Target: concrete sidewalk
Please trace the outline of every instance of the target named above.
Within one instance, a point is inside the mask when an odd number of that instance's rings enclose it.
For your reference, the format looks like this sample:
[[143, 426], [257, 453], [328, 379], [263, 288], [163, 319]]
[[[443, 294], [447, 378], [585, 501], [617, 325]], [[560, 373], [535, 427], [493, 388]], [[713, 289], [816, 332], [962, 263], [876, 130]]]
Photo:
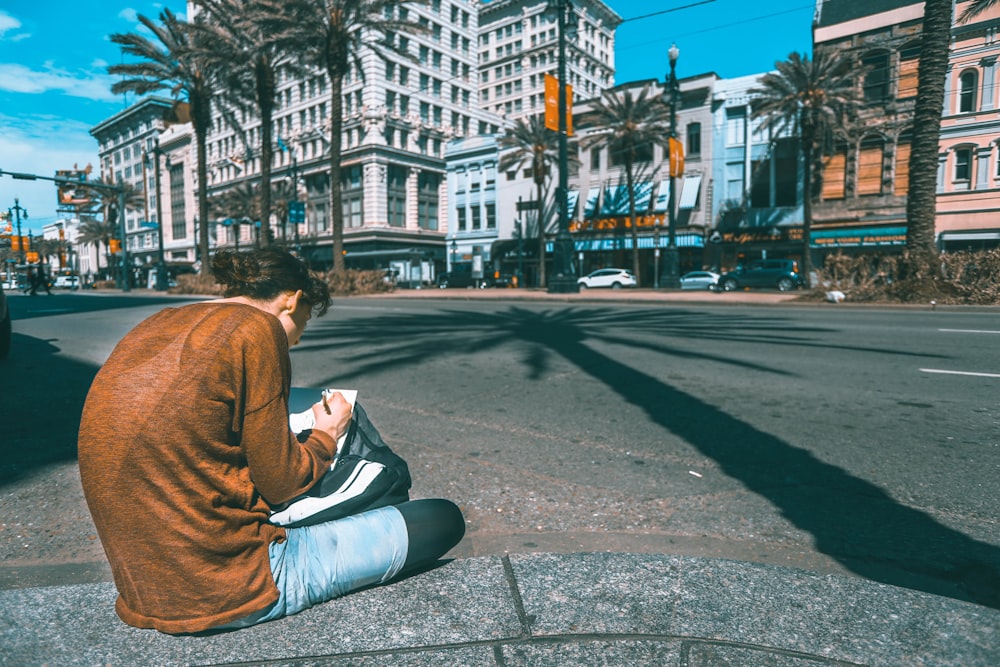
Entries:
[[272, 623], [225, 634], [175, 637], [125, 626], [114, 614], [115, 587], [105, 583], [0, 590], [0, 665], [72, 666], [277, 665], [288, 667], [331, 665], [452, 666], [515, 666], [644, 665], [662, 667], [756, 666], [785, 667], [828, 665], [996, 667], [1000, 662], [1000, 612], [984, 607], [859, 579], [734, 561], [656, 555], [595, 553], [515, 555], [461, 559], [387, 586], [365, 590]]

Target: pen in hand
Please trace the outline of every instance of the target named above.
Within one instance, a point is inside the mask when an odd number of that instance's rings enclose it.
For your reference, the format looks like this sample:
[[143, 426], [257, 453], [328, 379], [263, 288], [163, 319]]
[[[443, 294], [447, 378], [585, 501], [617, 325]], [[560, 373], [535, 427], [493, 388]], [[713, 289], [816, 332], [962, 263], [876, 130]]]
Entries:
[[327, 400], [327, 396], [324, 391], [322, 394], [322, 404], [325, 411], [328, 415], [332, 414], [329, 406]]

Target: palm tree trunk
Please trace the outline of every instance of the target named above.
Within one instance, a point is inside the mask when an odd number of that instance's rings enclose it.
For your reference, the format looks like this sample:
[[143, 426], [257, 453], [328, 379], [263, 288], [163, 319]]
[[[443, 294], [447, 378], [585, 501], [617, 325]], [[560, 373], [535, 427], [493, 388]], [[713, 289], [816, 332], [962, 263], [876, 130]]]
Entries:
[[270, 226], [271, 204], [271, 178], [273, 154], [272, 144], [273, 140], [272, 124], [275, 92], [274, 71], [268, 62], [257, 62], [256, 82], [258, 82], [257, 97], [262, 120], [261, 127], [261, 173], [260, 196], [260, 228], [258, 238], [258, 245], [262, 248], [268, 248], [271, 241]]
[[918, 74], [918, 89], [914, 112], [911, 151], [909, 162], [909, 187], [907, 201], [907, 247], [919, 262], [929, 264], [937, 255], [935, 242], [936, 198], [940, 128], [948, 61], [952, 7], [952, 0], [926, 0]]
[[814, 154], [813, 147], [815, 138], [803, 136], [802, 140], [804, 144], [802, 153], [804, 161], [804, 186], [805, 190], [803, 200], [802, 262], [801, 275], [802, 284], [808, 289], [812, 287], [811, 229], [812, 223], [812, 201], [814, 190]]
[[629, 215], [632, 243], [632, 257], [633, 273], [636, 278], [636, 284], [641, 285], [639, 261], [638, 234], [635, 206], [634, 185], [633, 164], [631, 160], [626, 160], [625, 168], [626, 170], [626, 181], [628, 192]]
[[331, 87], [330, 145], [328, 215], [332, 229], [333, 273], [343, 274], [345, 270], [344, 247], [344, 223], [341, 190], [341, 162], [343, 113], [342, 104], [342, 92], [343, 74], [332, 67], [327, 69]]
[[199, 271], [200, 275], [210, 275], [209, 240], [209, 213], [207, 183], [207, 133], [211, 123], [209, 102], [200, 95], [191, 95], [192, 117], [196, 139], [199, 234], [198, 242], [200, 267]]

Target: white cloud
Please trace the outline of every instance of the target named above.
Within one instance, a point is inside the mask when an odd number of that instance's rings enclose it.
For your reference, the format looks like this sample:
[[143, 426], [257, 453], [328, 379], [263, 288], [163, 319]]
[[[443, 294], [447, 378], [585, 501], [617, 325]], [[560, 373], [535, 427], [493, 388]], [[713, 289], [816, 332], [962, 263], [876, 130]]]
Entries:
[[[98, 173], [97, 143], [89, 134], [89, 127], [83, 123], [49, 116], [15, 117], [0, 114], [0, 157], [0, 170], [33, 174], [48, 177], [54, 176], [56, 170], [72, 168], [75, 163], [82, 169], [91, 163]], [[22, 234], [30, 230], [40, 234], [42, 225], [56, 219], [56, 189], [52, 182], [43, 180], [31, 181], [13, 179], [6, 175], [0, 178], [0, 208], [5, 209], [14, 205], [15, 197], [28, 212], [28, 220], [22, 220]]]
[[23, 65], [11, 63], [0, 63], [0, 90], [28, 94], [40, 94], [48, 92], [60, 92], [68, 96], [100, 101], [111, 101], [117, 98], [109, 91], [114, 79], [105, 73], [89, 71], [75, 73], [53, 67], [47, 63], [42, 70], [33, 70]]
[[4, 41], [17, 42], [30, 37], [30, 33], [13, 32], [20, 29], [22, 25], [19, 20], [2, 10], [0, 10], [0, 41]]
[[132, 8], [126, 8], [119, 12], [118, 17], [132, 23], [137, 21], [138, 12]]

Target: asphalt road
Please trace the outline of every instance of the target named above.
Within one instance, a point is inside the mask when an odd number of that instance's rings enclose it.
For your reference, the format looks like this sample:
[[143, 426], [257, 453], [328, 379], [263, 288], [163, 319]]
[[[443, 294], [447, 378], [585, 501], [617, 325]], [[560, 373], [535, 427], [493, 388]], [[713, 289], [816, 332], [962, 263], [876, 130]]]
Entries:
[[[330, 315], [315, 320], [292, 355], [295, 385], [357, 388], [368, 413], [388, 441], [411, 463], [415, 497], [445, 496], [459, 502], [469, 521], [469, 534], [455, 553], [462, 556], [523, 552], [633, 551], [722, 557], [846, 574], [1000, 607], [1000, 533], [996, 499], [1000, 478], [997, 390], [1000, 385], [1000, 311], [988, 309], [895, 309], [681, 302], [539, 301], [413, 298], [409, 296], [339, 299]], [[13, 295], [14, 353], [0, 368], [4, 389], [0, 412], [0, 588], [42, 581], [89, 581], [107, 578], [106, 565], [82, 501], [75, 463], [75, 433], [84, 395], [97, 368], [126, 329], [157, 309], [185, 301], [174, 297], [58, 293], [51, 297]]]

